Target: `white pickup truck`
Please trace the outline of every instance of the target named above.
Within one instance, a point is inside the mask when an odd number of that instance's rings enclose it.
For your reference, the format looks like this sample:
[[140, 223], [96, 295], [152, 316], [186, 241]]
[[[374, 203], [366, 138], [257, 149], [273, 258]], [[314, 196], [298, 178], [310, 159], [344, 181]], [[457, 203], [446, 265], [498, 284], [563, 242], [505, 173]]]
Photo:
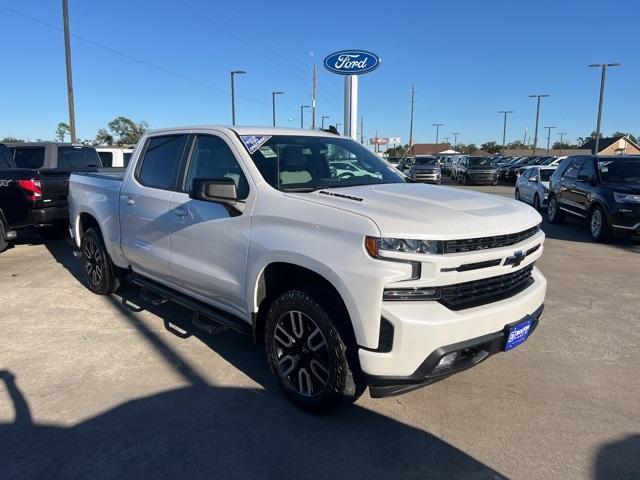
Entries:
[[[194, 325], [216, 332], [228, 328], [251, 335], [266, 346], [267, 360], [279, 384], [294, 402], [311, 411], [323, 411], [360, 396], [368, 385], [373, 398], [396, 394], [435, 382], [481, 362], [494, 353], [512, 349], [527, 339], [540, 321], [547, 282], [534, 264], [543, 252], [544, 233], [540, 229], [541, 216], [531, 207], [507, 198], [458, 189], [414, 183], [363, 146], [347, 138], [325, 132], [274, 128], [206, 126], [148, 131], [138, 144], [126, 172], [73, 174], [70, 183], [70, 231], [82, 258], [89, 289], [98, 294], [113, 294], [125, 276], [156, 298], [169, 299], [194, 310]], [[334, 167], [346, 162], [369, 174], [354, 175]]]

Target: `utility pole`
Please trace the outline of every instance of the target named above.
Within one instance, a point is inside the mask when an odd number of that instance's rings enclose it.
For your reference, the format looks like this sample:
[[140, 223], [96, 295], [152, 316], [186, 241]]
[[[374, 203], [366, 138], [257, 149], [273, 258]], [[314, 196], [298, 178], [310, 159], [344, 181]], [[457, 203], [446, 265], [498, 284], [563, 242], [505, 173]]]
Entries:
[[437, 147], [438, 144], [439, 136], [439, 127], [445, 125], [442, 123], [435, 123], [431, 125], [436, 127], [436, 139], [435, 143]]
[[595, 147], [594, 154], [597, 155], [599, 151], [600, 136], [601, 128], [601, 119], [603, 106], [604, 96], [605, 83], [606, 79], [606, 73], [607, 67], [612, 67], [619, 66], [621, 63], [612, 63], [608, 64], [592, 64], [588, 67], [601, 68], [601, 80], [599, 100], [596, 132]]
[[558, 135], [560, 135], [560, 153], [562, 156], [563, 144], [563, 139], [565, 134], [566, 136], [566, 132], [559, 132]]
[[244, 74], [247, 72], [240, 70], [235, 70], [230, 72], [231, 78], [231, 95], [232, 117], [232, 125], [235, 125], [235, 91], [234, 76], [237, 74]]
[[63, 14], [64, 37], [65, 47], [66, 70], [69, 116], [69, 120], [71, 143], [77, 143], [75, 117], [74, 98], [71, 61], [70, 40], [70, 35], [68, 11], [68, 0], [62, 0]]
[[324, 115], [322, 116], [321, 117], [321, 129], [324, 130], [324, 123], [325, 119], [327, 119], [331, 117], [328, 115]]
[[303, 129], [304, 127], [304, 109], [306, 108], [310, 108], [310, 106], [306, 105], [301, 105], [300, 108], [300, 128]]
[[273, 123], [272, 121], [274, 128], [276, 125], [276, 112], [275, 99], [276, 95], [283, 95], [284, 93], [285, 92], [277, 91], [273, 91], [272, 94], [272, 117]]
[[413, 124], [414, 120], [415, 100], [415, 87], [413, 83], [412, 85], [411, 98], [411, 108], [410, 123], [409, 144], [409, 151], [411, 151], [413, 142]]
[[444, 139], [445, 143], [449, 144], [449, 141], [450, 137], [444, 137]]
[[543, 127], [548, 130], [547, 141], [547, 155], [549, 154], [550, 148], [550, 144], [551, 130], [557, 128], [554, 126], [545, 126], [547, 127]]
[[537, 98], [536, 120], [535, 124], [534, 143], [533, 142], [532, 156], [536, 156], [536, 150], [538, 138], [539, 115], [540, 109], [540, 102], [541, 98], [548, 97], [548, 94], [533, 94], [528, 96], [532, 98]]
[[503, 155], [504, 153], [506, 138], [507, 115], [513, 113], [513, 111], [500, 111], [497, 113], [504, 114], [503, 129], [502, 149], [501, 154]]
[[312, 73], [312, 123], [311, 128], [314, 129], [316, 128], [316, 101], [317, 85], [316, 70], [316, 66], [314, 63]]
[[528, 132], [528, 127], [525, 127], [523, 142], [524, 147], [526, 148]]
[[361, 144], [364, 144], [364, 137], [363, 116], [361, 116], [360, 127], [360, 138]]
[[457, 144], [457, 139], [459, 134], [460, 136], [460, 132], [452, 132], [452, 134], [454, 137], [454, 149], [455, 151]]

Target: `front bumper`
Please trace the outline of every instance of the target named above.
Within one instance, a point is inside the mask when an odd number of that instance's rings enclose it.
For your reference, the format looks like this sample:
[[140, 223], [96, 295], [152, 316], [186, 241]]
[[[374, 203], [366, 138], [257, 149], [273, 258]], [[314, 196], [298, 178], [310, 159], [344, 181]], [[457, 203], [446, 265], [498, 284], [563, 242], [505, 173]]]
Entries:
[[454, 311], [435, 301], [383, 302], [382, 317], [394, 327], [390, 351], [384, 352], [361, 348], [359, 352], [360, 365], [372, 388], [372, 395], [389, 395], [406, 391], [431, 383], [459, 371], [440, 372], [433, 377], [433, 359], [449, 347], [468, 342], [482, 346], [485, 352], [460, 370], [475, 365], [497, 351], [486, 346], [485, 343], [497, 342], [496, 337], [503, 334], [505, 326], [531, 315], [538, 316], [546, 291], [546, 280], [535, 267], [532, 273], [533, 281], [529, 287], [506, 299], [472, 308]]
[[636, 204], [618, 204], [617, 210], [613, 213], [609, 215], [609, 223], [615, 229], [616, 234], [636, 237], [640, 236], [640, 205]]
[[441, 173], [419, 173], [417, 174], [412, 174], [412, 179], [417, 182], [432, 183], [439, 183], [441, 180]]
[[483, 174], [466, 173], [470, 183], [477, 184], [491, 184], [497, 182], [498, 179], [497, 172], [495, 173], [481, 173]]

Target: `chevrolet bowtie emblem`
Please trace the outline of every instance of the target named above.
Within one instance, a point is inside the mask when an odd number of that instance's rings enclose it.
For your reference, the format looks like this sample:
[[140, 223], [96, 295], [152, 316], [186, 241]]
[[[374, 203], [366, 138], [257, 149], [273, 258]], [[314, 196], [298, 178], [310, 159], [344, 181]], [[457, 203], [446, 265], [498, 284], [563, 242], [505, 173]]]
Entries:
[[523, 262], [526, 257], [525, 253], [521, 251], [516, 251], [513, 255], [506, 258], [504, 265], [513, 265], [511, 266], [516, 267], [518, 266]]

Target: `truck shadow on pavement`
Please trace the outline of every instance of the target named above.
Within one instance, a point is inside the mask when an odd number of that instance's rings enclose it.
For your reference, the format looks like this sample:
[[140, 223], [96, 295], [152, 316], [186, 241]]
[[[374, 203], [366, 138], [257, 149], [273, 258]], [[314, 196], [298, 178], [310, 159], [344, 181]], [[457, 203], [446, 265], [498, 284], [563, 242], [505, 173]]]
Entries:
[[[136, 329], [145, 341], [150, 343], [187, 386], [131, 400], [72, 426], [41, 423], [33, 420], [28, 401], [19, 389], [19, 381], [7, 370], [0, 371], [0, 397], [4, 403], [7, 392], [15, 412], [14, 423], [0, 423], [0, 476], [7, 478], [234, 478], [376, 478], [505, 478], [498, 473], [446, 442], [427, 432], [356, 405], [322, 416], [311, 415], [296, 408], [282, 395], [267, 367], [262, 348], [253, 344], [250, 338], [229, 331], [213, 337], [190, 328], [190, 311], [170, 303], [159, 305], [147, 304], [140, 297], [138, 288], [129, 285], [116, 295], [107, 297], [124, 322]], [[150, 311], [173, 332], [178, 326], [182, 338], [194, 336], [265, 389], [222, 387], [213, 385], [184, 357], [171, 347], [164, 336], [148, 327], [150, 318], [141, 316], [141, 309]], [[49, 251], [77, 278], [81, 277], [80, 262], [74, 258], [68, 247], [55, 244]]]

